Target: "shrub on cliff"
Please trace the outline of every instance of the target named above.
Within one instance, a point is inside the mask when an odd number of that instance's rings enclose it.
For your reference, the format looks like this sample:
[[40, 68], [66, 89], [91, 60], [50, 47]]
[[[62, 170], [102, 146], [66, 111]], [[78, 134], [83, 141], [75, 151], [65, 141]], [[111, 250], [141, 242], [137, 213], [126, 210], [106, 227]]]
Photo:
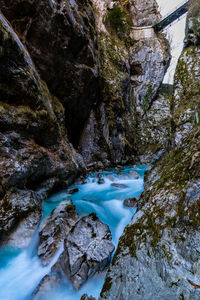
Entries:
[[128, 33], [130, 29], [131, 23], [130, 19], [127, 12], [124, 9], [117, 5], [114, 5], [113, 9], [109, 10], [106, 16], [105, 21], [104, 23], [110, 27], [110, 28], [114, 29], [117, 33], [121, 32], [126, 33], [126, 32]]

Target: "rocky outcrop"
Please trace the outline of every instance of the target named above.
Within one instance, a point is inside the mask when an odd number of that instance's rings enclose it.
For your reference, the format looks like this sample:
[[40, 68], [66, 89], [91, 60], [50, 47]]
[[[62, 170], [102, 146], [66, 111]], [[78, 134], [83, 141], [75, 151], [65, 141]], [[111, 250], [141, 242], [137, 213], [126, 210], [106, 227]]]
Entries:
[[[4, 17], [0, 14], [0, 39], [1, 43], [0, 60], [1, 64], [0, 81], [0, 158], [1, 162], [0, 167], [0, 200], [1, 205], [0, 214], [0, 230], [1, 242], [6, 240], [9, 234], [19, 226], [22, 231], [23, 225], [26, 232], [24, 237], [28, 244], [27, 233], [27, 218], [30, 218], [31, 232], [33, 232], [37, 222], [41, 213], [41, 203], [56, 186], [64, 184], [70, 184], [77, 173], [84, 169], [84, 165], [81, 158], [69, 144], [64, 126], [64, 110], [62, 104], [54, 97], [50, 93], [45, 83], [41, 81], [40, 77], [29, 54], [9, 24]], [[33, 222], [33, 212], [35, 213]]]
[[41, 217], [42, 211], [41, 202], [41, 198], [36, 192], [32, 191], [27, 191], [14, 188], [8, 191], [0, 201], [0, 229], [1, 243], [7, 238], [9, 232], [13, 232], [12, 233], [7, 241], [7, 243], [20, 247], [24, 247], [28, 245], [38, 223]]
[[136, 26], [143, 26], [152, 25], [156, 23], [160, 20], [161, 16], [158, 12], [158, 6], [157, 2], [153, 0], [149, 0], [148, 2], [144, 1], [136, 0], [131, 0], [130, 2], [129, 0], [130, 10], [131, 16], [133, 20], [133, 25]]
[[[118, 248], [115, 254], [102, 291], [100, 299], [156, 299], [178, 299], [197, 300], [200, 296], [199, 265], [200, 221], [199, 215], [200, 207], [200, 171], [199, 167], [200, 159], [199, 92], [199, 46], [196, 42], [191, 45], [191, 36], [186, 36], [188, 43], [181, 56], [178, 63], [175, 76], [174, 95], [170, 95], [171, 117], [171, 145], [174, 149], [156, 164], [146, 177], [145, 189], [138, 202], [138, 210], [120, 239]], [[190, 1], [187, 32], [191, 30], [191, 24], [199, 14], [197, 1]], [[193, 41], [199, 38], [193, 36]]]
[[193, 131], [188, 139], [186, 139], [181, 147], [174, 150], [159, 163], [155, 166], [147, 178], [144, 192], [139, 201], [139, 209], [128, 226], [126, 228], [119, 242], [119, 245], [106, 278], [100, 299], [153, 299], [157, 300], [162, 299], [186, 299], [197, 300], [200, 296], [200, 290], [196, 287], [200, 286], [199, 275], [199, 255], [200, 251], [199, 247], [200, 239], [199, 227], [200, 189], [200, 171], [199, 167], [200, 157], [200, 132], [199, 127]]
[[182, 140], [188, 136], [193, 127], [199, 124], [200, 114], [200, 86], [199, 79], [200, 61], [199, 56], [200, 50], [199, 31], [198, 29], [200, 25], [200, 6], [198, 1], [190, 1], [188, 14], [187, 19], [186, 34], [185, 43], [185, 47], [179, 60], [175, 75], [174, 90], [175, 88], [173, 103], [172, 102], [173, 108], [174, 134], [175, 145], [178, 145], [182, 143]]
[[43, 0], [39, 2], [36, 0], [21, 0], [13, 1], [1, 0], [0, 5], [2, 11], [8, 19], [28, 50], [42, 78], [46, 82], [49, 89], [52, 94], [59, 98], [65, 109], [66, 123], [70, 140], [77, 146], [81, 131], [93, 105], [97, 101], [98, 89], [98, 60], [96, 40], [95, 23], [92, 7], [92, 2], [89, 0], [84, 1], [79, 0], [73, 1], [61, 1]]
[[138, 157], [140, 162], [144, 164], [149, 164], [153, 163], [158, 160], [163, 156], [171, 149], [173, 142], [173, 138], [172, 125], [173, 123], [171, 107], [172, 105], [172, 95], [171, 86], [166, 85], [160, 88], [158, 94], [149, 109], [147, 109], [141, 121], [139, 122], [137, 130], [137, 151]]
[[78, 215], [76, 211], [75, 206], [73, 205], [71, 200], [67, 200], [61, 202], [52, 212], [49, 216], [44, 219], [40, 225], [39, 230], [38, 256], [41, 260], [43, 265], [47, 265], [51, 260], [57, 251], [63, 246], [64, 240], [68, 234], [71, 229], [75, 224], [78, 220]]
[[[154, 23], [159, 17], [156, 1], [142, 2], [144, 1], [125, 1], [123, 6], [121, 1], [116, 1], [114, 6], [112, 1], [94, 1], [94, 5], [96, 13], [99, 50], [100, 64], [100, 74], [102, 78], [101, 102], [91, 113], [82, 133], [79, 148], [82, 155], [86, 163], [95, 167], [95, 161], [101, 161], [106, 168], [109, 164], [124, 164], [136, 160], [140, 143], [141, 134], [145, 136], [145, 131], [140, 134], [140, 127], [138, 133], [138, 127], [149, 109], [161, 84], [170, 60], [169, 45], [161, 34], [153, 38], [135, 41], [130, 38], [131, 26], [134, 24], [142, 25], [140, 24]], [[119, 12], [120, 8], [125, 20], [121, 25], [112, 24], [112, 17]], [[114, 8], [118, 5], [118, 9]]]
[[[86, 0], [83, 5], [82, 0], [70, 1], [54, 1], [42, 0], [38, 5], [38, 1], [23, 0], [11, 1], [0, 0], [1, 8], [3, 12], [7, 17], [29, 51], [42, 79], [46, 82], [51, 93], [57, 97], [64, 107], [56, 113], [67, 128], [68, 136], [73, 145], [78, 148], [83, 157], [86, 164], [91, 168], [104, 168], [112, 165], [123, 164], [134, 161], [141, 154], [137, 146], [141, 144], [140, 138], [145, 135], [145, 131], [141, 133], [142, 128], [137, 128], [149, 109], [161, 83], [168, 65], [170, 57], [168, 44], [162, 35], [158, 35], [153, 38], [136, 41], [130, 38], [131, 29], [132, 25], [139, 26], [153, 24], [160, 19], [156, 0], [144, 1], [130, 0], [126, 1], [96, 0]], [[119, 14], [118, 24], [111, 23], [116, 13]], [[156, 152], [153, 161], [159, 157]], [[155, 145], [151, 150], [154, 154]], [[160, 144], [160, 148], [165, 146]]]
[[105, 269], [108, 265], [110, 261], [112, 252], [114, 251], [114, 246], [112, 242], [111, 234], [108, 226], [100, 221], [95, 214], [91, 214], [91, 215], [84, 217], [79, 221], [78, 221], [74, 227], [67, 236], [64, 245], [64, 250], [57, 262], [52, 268], [54, 272], [58, 272], [65, 276], [71, 281], [73, 286], [75, 290], [78, 290], [84, 282], [86, 282], [88, 278], [92, 277], [97, 271], [101, 271]]

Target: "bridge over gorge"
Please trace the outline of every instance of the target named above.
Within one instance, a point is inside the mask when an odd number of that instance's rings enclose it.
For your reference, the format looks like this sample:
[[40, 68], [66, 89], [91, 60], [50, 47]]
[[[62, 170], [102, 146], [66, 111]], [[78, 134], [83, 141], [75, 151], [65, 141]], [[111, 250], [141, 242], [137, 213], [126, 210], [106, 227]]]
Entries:
[[188, 0], [183, 2], [178, 6], [171, 12], [167, 15], [159, 22], [157, 24], [153, 25], [153, 27], [156, 33], [157, 32], [162, 31], [163, 29], [171, 24], [178, 19], [188, 11], [188, 5], [190, 1], [191, 0]]
[[133, 39], [148, 38], [153, 37], [156, 31], [157, 32], [161, 31], [165, 28], [177, 20], [186, 13], [187, 13], [188, 9], [188, 5], [190, 1], [191, 0], [186, 0], [181, 3], [172, 11], [168, 14], [162, 18], [162, 20], [155, 24], [148, 25], [141, 27], [133, 27], [133, 29], [131, 35]]

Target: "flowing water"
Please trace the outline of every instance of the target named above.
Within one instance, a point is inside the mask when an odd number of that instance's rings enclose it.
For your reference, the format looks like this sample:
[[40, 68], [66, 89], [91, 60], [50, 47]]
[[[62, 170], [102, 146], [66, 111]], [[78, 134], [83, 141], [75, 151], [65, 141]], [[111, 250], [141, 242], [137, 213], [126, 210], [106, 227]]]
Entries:
[[[120, 236], [136, 210], [133, 208], [126, 208], [123, 204], [124, 199], [132, 197], [138, 197], [143, 190], [143, 183], [144, 173], [148, 167], [144, 166], [138, 166], [135, 168], [126, 168], [118, 174], [111, 170], [102, 173], [105, 183], [101, 184], [96, 183], [98, 182], [97, 174], [93, 174], [87, 178], [87, 183], [82, 185], [71, 187], [76, 187], [80, 190], [73, 195], [69, 195], [66, 190], [61, 192], [48, 198], [43, 207], [43, 218], [49, 214], [61, 201], [71, 198], [80, 216], [86, 215], [93, 212], [97, 214], [100, 220], [108, 225], [112, 233], [113, 241], [116, 247]], [[46, 267], [42, 266], [37, 256], [37, 252], [38, 230], [36, 230], [29, 247], [25, 249], [20, 249], [9, 246], [4, 247], [0, 249], [0, 300], [28, 300], [31, 294], [42, 278], [50, 272], [52, 266], [55, 262], [62, 251], [61, 248], [56, 254], [52, 262]], [[82, 294], [86, 293], [98, 297], [102, 287], [105, 276], [105, 273], [95, 276], [91, 279], [77, 292], [74, 291], [70, 283], [66, 282], [65, 286], [56, 291], [52, 291], [50, 295], [43, 296], [42, 300], [79, 300]], [[129, 172], [131, 170], [137, 171], [140, 175], [139, 179], [134, 179]], [[126, 185], [126, 188], [119, 188], [111, 186], [112, 182]]]

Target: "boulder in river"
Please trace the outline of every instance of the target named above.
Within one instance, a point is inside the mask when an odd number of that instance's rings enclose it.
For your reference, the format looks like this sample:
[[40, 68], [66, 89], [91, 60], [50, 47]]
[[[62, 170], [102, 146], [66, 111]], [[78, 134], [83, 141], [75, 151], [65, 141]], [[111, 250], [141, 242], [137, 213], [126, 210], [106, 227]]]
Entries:
[[112, 242], [111, 232], [108, 226], [100, 221], [96, 215], [93, 213], [88, 216], [86, 216], [79, 220], [74, 227], [67, 236], [67, 237], [64, 243], [64, 251], [60, 256], [57, 262], [53, 267], [52, 270], [60, 273], [65, 276], [71, 281], [73, 286], [75, 290], [78, 290], [88, 278], [92, 277], [97, 271], [103, 271], [108, 265], [110, 263], [111, 255], [114, 250], [114, 246]]
[[51, 260], [56, 252], [61, 246], [66, 236], [78, 220], [78, 215], [75, 209], [75, 207], [70, 200], [66, 200], [61, 202], [52, 212], [49, 216], [44, 219], [41, 224], [39, 230], [39, 238], [38, 255], [41, 260], [43, 265], [47, 265]]
[[130, 207], [137, 207], [137, 199], [135, 198], [128, 198], [126, 199], [125, 199], [123, 203], [125, 205], [123, 206]]
[[69, 194], [73, 194], [78, 192], [80, 190], [77, 188], [74, 188], [70, 189], [66, 192]]
[[129, 175], [135, 179], [139, 179], [139, 175], [136, 171], [132, 170], [131, 169], [128, 173]]
[[123, 188], [128, 188], [128, 186], [124, 184], [112, 183], [111, 186], [118, 188], [125, 189]]
[[104, 184], [105, 182], [106, 181], [102, 178], [99, 178], [97, 183], [100, 184]]
[[52, 292], [52, 289], [54, 289], [60, 286], [61, 282], [61, 277], [57, 274], [49, 274], [42, 278], [42, 279], [39, 284], [33, 292], [29, 299], [30, 300], [42, 300], [46, 299], [47, 295], [48, 292]]

